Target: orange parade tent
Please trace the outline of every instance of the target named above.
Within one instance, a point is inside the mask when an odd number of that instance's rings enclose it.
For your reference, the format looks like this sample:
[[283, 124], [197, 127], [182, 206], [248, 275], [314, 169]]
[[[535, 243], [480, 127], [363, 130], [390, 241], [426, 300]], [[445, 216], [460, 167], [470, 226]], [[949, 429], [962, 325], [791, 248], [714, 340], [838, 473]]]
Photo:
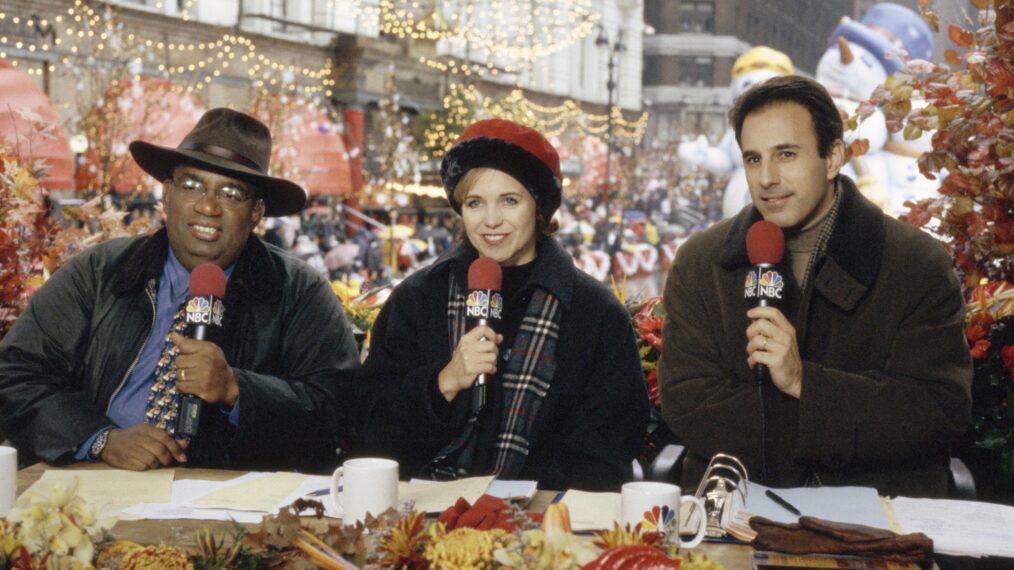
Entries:
[[42, 187], [51, 190], [70, 190], [74, 188], [74, 159], [68, 145], [66, 134], [58, 115], [49, 98], [27, 74], [10, 65], [6, 60], [0, 58], [0, 146], [8, 147], [26, 161], [43, 160], [48, 168], [48, 175], [39, 182]]
[[338, 125], [321, 110], [307, 103], [295, 106], [281, 117], [281, 124], [273, 130], [273, 141], [277, 148], [272, 159], [273, 167], [281, 176], [286, 177], [299, 184], [312, 195], [346, 195], [353, 192], [349, 157]]
[[131, 141], [140, 140], [163, 146], [176, 147], [196, 124], [206, 109], [196, 96], [183, 92], [167, 80], [149, 77], [123, 79], [109, 88], [89, 116], [88, 134], [90, 147], [78, 174], [78, 188], [105, 191], [111, 187], [119, 193], [152, 192], [160, 183], [140, 169], [132, 159], [127, 148]]

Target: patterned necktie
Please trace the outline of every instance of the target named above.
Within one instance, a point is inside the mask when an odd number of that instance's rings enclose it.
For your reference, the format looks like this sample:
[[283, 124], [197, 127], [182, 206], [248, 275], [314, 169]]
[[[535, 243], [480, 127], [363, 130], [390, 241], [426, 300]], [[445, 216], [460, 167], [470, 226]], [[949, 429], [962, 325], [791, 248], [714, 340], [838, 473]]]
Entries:
[[[179, 353], [179, 348], [170, 339], [167, 334], [162, 352], [155, 369], [155, 381], [149, 394], [145, 414], [145, 421], [150, 424], [166, 431], [171, 435], [175, 435], [179, 407], [180, 395], [176, 389], [176, 359]], [[185, 316], [186, 304], [184, 301], [175, 315], [170, 330], [170, 334], [174, 332], [183, 336], [186, 327]]]

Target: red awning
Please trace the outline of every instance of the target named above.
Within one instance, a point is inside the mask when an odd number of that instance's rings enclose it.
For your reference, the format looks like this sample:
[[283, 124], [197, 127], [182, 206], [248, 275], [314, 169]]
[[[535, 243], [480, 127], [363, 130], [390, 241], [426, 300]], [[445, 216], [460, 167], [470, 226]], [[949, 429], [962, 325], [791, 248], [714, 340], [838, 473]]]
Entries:
[[[561, 156], [561, 160], [573, 157], [579, 159], [582, 165], [581, 175], [568, 190], [568, 194], [579, 194], [590, 196], [601, 193], [606, 180], [606, 166], [607, 146], [603, 140], [590, 135], [584, 135], [559, 149]], [[620, 163], [618, 153], [614, 152], [611, 158], [612, 163], [610, 175], [614, 182], [614, 187], [620, 176]]]
[[282, 118], [282, 127], [272, 134], [277, 148], [273, 159], [282, 162], [282, 172], [313, 195], [346, 195], [353, 192], [349, 159], [338, 125], [320, 110], [308, 104], [298, 106]]
[[120, 193], [151, 192], [160, 184], [136, 165], [127, 148], [131, 141], [140, 140], [163, 146], [176, 147], [195, 125], [206, 109], [196, 96], [174, 90], [171, 81], [148, 77], [137, 79], [126, 79], [111, 87], [90, 114], [88, 132], [90, 148], [85, 155], [85, 161], [79, 170], [77, 187], [103, 191], [111, 187]]
[[48, 168], [48, 174], [39, 184], [48, 190], [72, 190], [74, 186], [74, 167], [73, 156], [69, 148], [66, 135], [57, 113], [49, 98], [28, 75], [11, 66], [6, 60], [0, 58], [0, 145], [9, 147], [26, 160], [44, 160]]

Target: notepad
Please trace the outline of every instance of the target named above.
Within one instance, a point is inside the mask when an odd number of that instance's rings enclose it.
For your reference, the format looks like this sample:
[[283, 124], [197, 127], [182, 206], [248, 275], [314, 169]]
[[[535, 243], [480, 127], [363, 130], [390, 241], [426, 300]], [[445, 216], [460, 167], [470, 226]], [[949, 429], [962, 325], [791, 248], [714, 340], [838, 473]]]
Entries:
[[876, 489], [869, 487], [848, 486], [844, 487], [826, 487], [772, 488], [749, 481], [745, 505], [740, 494], [735, 493], [732, 514], [725, 524], [726, 530], [738, 539], [749, 542], [756, 534], [749, 526], [749, 517], [761, 516], [777, 522], [786, 523], [796, 522], [799, 518], [765, 494], [770, 489], [801, 512], [801, 516], [808, 516], [836, 522], [866, 525], [877, 528], [890, 529], [890, 524]]
[[439, 513], [454, 505], [460, 497], [472, 504], [485, 493], [495, 477], [489, 476], [483, 477], [474, 477], [442, 482], [421, 481], [417, 482], [400, 482], [398, 488], [398, 501], [400, 505], [410, 501], [414, 503], [414, 510], [430, 513]]

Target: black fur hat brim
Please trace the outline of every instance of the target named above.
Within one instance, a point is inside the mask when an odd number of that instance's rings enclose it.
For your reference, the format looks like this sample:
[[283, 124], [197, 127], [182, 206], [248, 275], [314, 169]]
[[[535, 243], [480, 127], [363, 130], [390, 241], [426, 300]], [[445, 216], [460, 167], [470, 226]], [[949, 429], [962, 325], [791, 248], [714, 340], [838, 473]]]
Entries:
[[562, 194], [561, 182], [547, 165], [537, 157], [520, 147], [504, 140], [491, 137], [477, 137], [462, 141], [453, 146], [445, 155], [441, 165], [441, 176], [448, 201], [456, 212], [461, 213], [461, 205], [453, 197], [454, 189], [463, 176], [471, 169], [484, 167], [499, 170], [513, 177], [525, 187], [535, 200], [538, 211], [544, 220], [549, 221], [561, 204]]

